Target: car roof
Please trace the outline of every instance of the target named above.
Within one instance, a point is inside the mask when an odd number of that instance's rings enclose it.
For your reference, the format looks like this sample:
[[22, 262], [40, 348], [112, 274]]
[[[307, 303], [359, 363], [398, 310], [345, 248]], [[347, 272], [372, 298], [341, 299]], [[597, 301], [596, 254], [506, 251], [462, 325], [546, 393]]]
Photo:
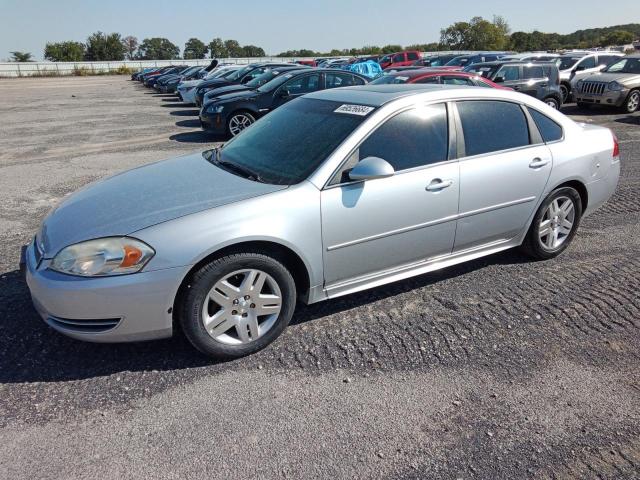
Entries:
[[522, 61], [506, 60], [496, 60], [498, 61], [485, 62], [481, 62], [469, 65], [473, 67], [488, 66], [498, 66], [502, 65], [517, 66], [521, 65], [544, 66], [554, 66], [557, 64], [553, 61], [532, 61], [526, 60]]
[[453, 70], [441, 69], [437, 68], [425, 68], [412, 70], [396, 71], [389, 73], [384, 76], [391, 76], [396, 77], [401, 76], [405, 77], [414, 78], [424, 76], [433, 76], [446, 74], [447, 75], [475, 76], [477, 74], [462, 71], [458, 70]]
[[373, 85], [369, 85], [328, 89], [319, 91], [305, 95], [305, 98], [334, 101], [337, 102], [361, 104], [378, 107], [397, 99], [413, 95], [417, 93], [423, 93], [431, 91], [441, 91], [444, 89], [473, 88], [466, 86], [438, 85], [428, 84], [391, 84]]

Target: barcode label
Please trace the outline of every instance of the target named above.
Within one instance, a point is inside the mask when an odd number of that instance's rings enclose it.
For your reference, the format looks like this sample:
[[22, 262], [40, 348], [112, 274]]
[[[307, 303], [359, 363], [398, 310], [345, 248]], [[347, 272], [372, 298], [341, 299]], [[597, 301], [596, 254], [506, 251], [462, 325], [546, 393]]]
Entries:
[[361, 116], [365, 116], [375, 109], [374, 107], [359, 105], [354, 105], [344, 104], [337, 108], [333, 113], [341, 113], [357, 115]]

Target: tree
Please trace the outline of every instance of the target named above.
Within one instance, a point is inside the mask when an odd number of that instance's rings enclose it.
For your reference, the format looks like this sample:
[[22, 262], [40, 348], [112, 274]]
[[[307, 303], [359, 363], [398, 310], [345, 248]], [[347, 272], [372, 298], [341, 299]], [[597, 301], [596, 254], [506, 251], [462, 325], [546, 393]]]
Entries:
[[179, 47], [178, 47], [165, 38], [159, 37], [150, 38], [144, 39], [138, 50], [138, 54], [139, 58], [147, 60], [169, 60], [178, 58], [180, 51]]
[[440, 42], [443, 47], [457, 50], [502, 50], [507, 47], [509, 40], [508, 34], [509, 30], [507, 22], [501, 17], [495, 17], [492, 23], [480, 17], [474, 17], [468, 22], [457, 22], [444, 29], [441, 30], [441, 40]]
[[258, 47], [254, 45], [246, 45], [242, 47], [242, 52], [243, 50], [242, 56], [252, 58], [265, 57], [266, 55], [264, 50], [260, 47]]
[[138, 39], [134, 36], [127, 36], [122, 39], [122, 43], [126, 56], [127, 60], [132, 60], [135, 58], [135, 54], [139, 44]]
[[390, 44], [392, 45], [386, 45], [381, 48], [381, 53], [386, 54], [398, 52], [403, 50], [402, 46], [400, 45], [396, 45]]
[[78, 62], [83, 60], [85, 55], [85, 46], [81, 42], [69, 41], [63, 41], [65, 42], [51, 43], [47, 43], [44, 52], [44, 58], [51, 61], [58, 62]]
[[242, 57], [244, 52], [238, 41], [234, 40], [225, 40], [224, 45], [227, 52], [228, 57]]
[[622, 30], [615, 30], [605, 34], [602, 38], [602, 46], [613, 46], [630, 44], [634, 39], [634, 35], [630, 32]]
[[183, 56], [184, 59], [204, 59], [209, 49], [209, 47], [200, 40], [196, 38], [190, 38], [185, 44]]
[[116, 33], [106, 34], [99, 31], [89, 36], [86, 44], [85, 59], [89, 61], [119, 61], [124, 59], [125, 49], [120, 34]]
[[218, 37], [213, 39], [209, 44], [209, 49], [211, 58], [224, 58], [229, 57], [228, 52], [222, 39]]
[[11, 52], [10, 52], [12, 56], [12, 61], [17, 62], [28, 62], [32, 61], [32, 54], [28, 52], [15, 51]]

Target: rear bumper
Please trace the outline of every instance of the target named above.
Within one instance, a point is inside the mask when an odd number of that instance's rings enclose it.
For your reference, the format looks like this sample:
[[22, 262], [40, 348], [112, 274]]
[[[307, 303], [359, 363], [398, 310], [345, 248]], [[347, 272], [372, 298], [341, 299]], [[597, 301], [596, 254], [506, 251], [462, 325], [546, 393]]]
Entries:
[[47, 269], [44, 260], [36, 261], [33, 243], [25, 249], [25, 274], [35, 309], [49, 326], [63, 334], [81, 340], [95, 342], [125, 342], [157, 339], [171, 336], [173, 319], [172, 308], [180, 283], [188, 271], [188, 266], [119, 276], [96, 278], [85, 278], [66, 275]]

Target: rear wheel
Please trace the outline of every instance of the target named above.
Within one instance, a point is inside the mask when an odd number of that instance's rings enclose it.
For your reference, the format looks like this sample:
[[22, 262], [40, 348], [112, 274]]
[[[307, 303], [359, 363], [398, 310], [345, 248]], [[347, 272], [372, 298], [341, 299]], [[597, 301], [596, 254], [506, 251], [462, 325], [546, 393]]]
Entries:
[[538, 209], [522, 246], [525, 252], [537, 259], [548, 259], [556, 257], [565, 250], [573, 239], [579, 225], [582, 212], [582, 205], [580, 195], [574, 188], [564, 187], [555, 190], [548, 196]]
[[273, 258], [259, 253], [248, 252], [224, 256], [209, 263], [195, 273], [183, 301], [180, 319], [185, 335], [197, 349], [209, 356], [219, 359], [237, 358], [259, 351], [278, 337], [289, 323], [295, 307], [296, 287], [290, 272], [279, 262]]
[[625, 112], [630, 114], [635, 112], [640, 109], [640, 90], [636, 89], [631, 91], [628, 96], [623, 106]]
[[558, 110], [559, 108], [559, 101], [552, 97], [548, 97], [544, 99], [545, 104], [546, 104], [552, 108]]
[[234, 137], [236, 136], [255, 122], [255, 117], [247, 111], [243, 111], [232, 114], [228, 121], [227, 126], [229, 134]]

